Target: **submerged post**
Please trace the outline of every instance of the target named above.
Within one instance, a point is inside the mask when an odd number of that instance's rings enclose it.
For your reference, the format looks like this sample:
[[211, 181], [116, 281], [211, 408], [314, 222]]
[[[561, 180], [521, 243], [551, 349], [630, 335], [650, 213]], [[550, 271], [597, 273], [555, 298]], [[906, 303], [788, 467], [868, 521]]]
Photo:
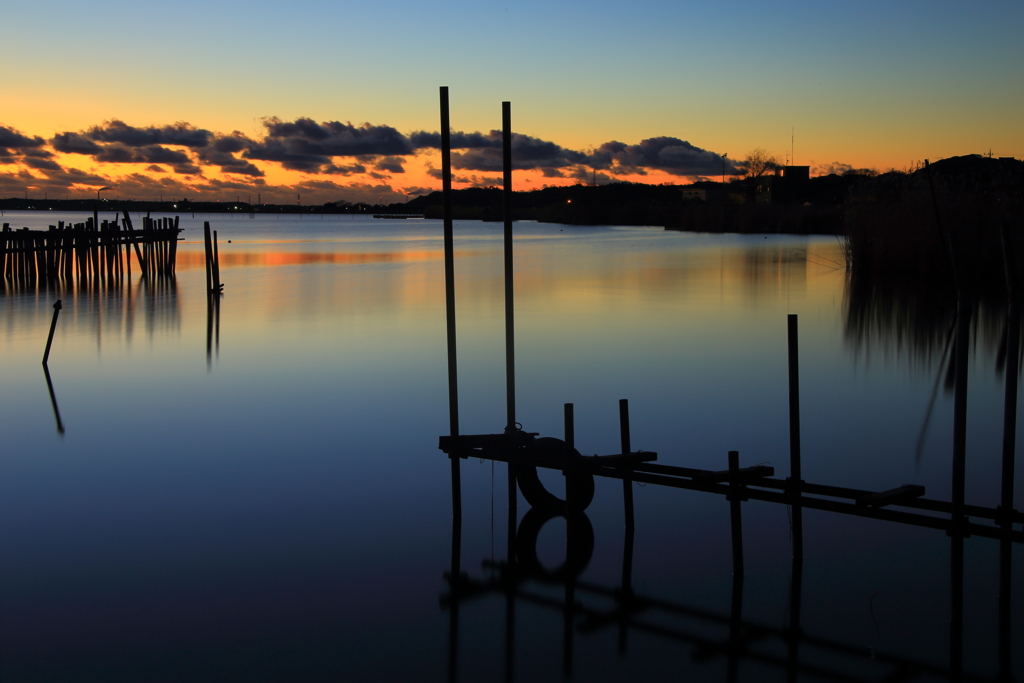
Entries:
[[62, 308], [62, 300], [57, 300], [53, 305], [54, 312], [52, 318], [47, 341], [42, 361], [42, 365], [46, 366], [48, 362], [48, 358], [50, 353], [51, 347], [59, 312]]
[[797, 314], [788, 314], [788, 359], [789, 383], [790, 465], [789, 492], [792, 503], [792, 517], [793, 557], [802, 558], [802, 508], [800, 504], [800, 489], [802, 481], [801, 460], [800, 411], [799, 384], [798, 321]]
[[514, 430], [516, 425], [515, 394], [514, 313], [513, 261], [512, 216], [511, 202], [512, 196], [512, 170], [511, 147], [512, 139], [510, 102], [502, 102], [503, 135], [503, 206], [504, 228], [504, 273], [506, 352], [506, 378], [507, 430]]
[[[441, 146], [443, 200], [443, 223], [444, 243], [448, 375], [450, 436], [459, 436], [459, 423], [456, 336], [453, 229], [451, 198], [451, 151], [448, 88], [443, 85], [440, 89]], [[450, 454], [453, 497], [453, 515], [461, 519], [461, 486], [460, 459], [457, 453]], [[510, 477], [513, 468], [510, 463]]]
[[[631, 453], [628, 403], [628, 399], [619, 399], [619, 405], [621, 450], [623, 457]], [[623, 486], [626, 530], [634, 529], [634, 520], [633, 497], [632, 478], [628, 470], [623, 480]]]

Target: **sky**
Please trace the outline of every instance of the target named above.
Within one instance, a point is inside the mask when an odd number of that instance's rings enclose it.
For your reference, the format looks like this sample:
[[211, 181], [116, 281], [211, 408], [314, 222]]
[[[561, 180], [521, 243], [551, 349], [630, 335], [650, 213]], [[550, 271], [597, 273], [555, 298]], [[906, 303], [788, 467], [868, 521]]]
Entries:
[[455, 187], [500, 185], [501, 102], [511, 101], [516, 190], [582, 182], [686, 183], [736, 174], [744, 157], [756, 148], [819, 174], [850, 169], [903, 170], [925, 160], [975, 153], [1024, 158], [1024, 3], [920, 1], [800, 2], [601, 2], [380, 1], [202, 2], [6, 0], [0, 85], [0, 196], [180, 198], [319, 204], [329, 201], [399, 202], [440, 187], [438, 88], [449, 86]]

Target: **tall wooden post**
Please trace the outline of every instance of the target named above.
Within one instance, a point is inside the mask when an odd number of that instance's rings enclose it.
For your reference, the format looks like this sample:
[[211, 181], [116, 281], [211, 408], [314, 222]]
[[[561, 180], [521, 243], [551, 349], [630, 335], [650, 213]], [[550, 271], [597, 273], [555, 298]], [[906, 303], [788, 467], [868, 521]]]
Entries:
[[[447, 86], [441, 86], [440, 92], [442, 184], [443, 190], [443, 217], [447, 339], [448, 381], [450, 429], [450, 436], [459, 436], [459, 415], [457, 369], [456, 332], [453, 225], [451, 199], [451, 159], [450, 124], [448, 90]], [[451, 474], [453, 494], [453, 515], [461, 519], [461, 488], [460, 457], [457, 452], [449, 455], [451, 462]], [[512, 468], [510, 463], [510, 477]]]
[[802, 522], [801, 489], [802, 480], [801, 459], [799, 376], [798, 319], [796, 314], [789, 314], [788, 319], [789, 400], [790, 452], [790, 474], [788, 490], [791, 499], [792, 521], [792, 535], [793, 557], [802, 558], [803, 547], [802, 538]]
[[512, 210], [511, 204], [512, 196], [512, 139], [510, 102], [502, 102], [503, 137], [503, 205], [504, 231], [504, 278], [506, 357], [506, 386], [507, 422], [506, 431], [514, 431], [516, 427], [515, 363], [514, 342], [514, 300]]

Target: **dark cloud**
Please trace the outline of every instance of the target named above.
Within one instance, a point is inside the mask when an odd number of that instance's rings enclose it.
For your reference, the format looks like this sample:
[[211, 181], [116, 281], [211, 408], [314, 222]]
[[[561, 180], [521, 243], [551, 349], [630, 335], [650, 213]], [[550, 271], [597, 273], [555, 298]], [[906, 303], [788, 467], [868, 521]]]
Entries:
[[97, 162], [112, 163], [144, 163], [148, 164], [159, 163], [174, 165], [191, 164], [192, 160], [187, 154], [158, 145], [151, 145], [135, 148], [130, 147], [117, 143], [118, 144], [105, 145], [92, 155]]
[[[502, 148], [502, 136], [501, 131], [491, 131], [490, 135], [477, 132], [472, 133], [458, 132], [451, 132], [450, 137], [451, 149]], [[435, 132], [416, 131], [409, 136], [410, 142], [415, 149], [441, 149], [441, 133]]]
[[153, 164], [147, 167], [147, 170], [158, 173], [162, 173], [166, 172], [165, 169], [158, 165]]
[[263, 143], [254, 145], [243, 153], [243, 158], [279, 163], [283, 168], [310, 173], [318, 173], [321, 167], [330, 164], [330, 157], [318, 154], [312, 154], [294, 150], [295, 145], [287, 145], [279, 140], [269, 138]]
[[54, 171], [61, 171], [62, 167], [53, 160], [44, 158], [30, 157], [26, 156], [23, 160], [24, 163], [31, 168], [39, 170]]
[[51, 145], [56, 151], [63, 153], [91, 155], [102, 152], [102, 148], [84, 135], [73, 132], [64, 132], [57, 135], [49, 141]]
[[391, 173], [399, 174], [406, 173], [403, 165], [404, 161], [401, 157], [389, 156], [379, 159], [376, 163], [375, 168], [378, 170]]
[[[562, 168], [586, 162], [587, 157], [582, 153], [566, 149], [554, 143], [525, 135], [512, 133], [512, 164], [514, 169], [523, 170]], [[487, 136], [488, 146], [469, 147], [464, 153], [452, 153], [452, 167], [465, 170], [488, 171], [501, 171], [503, 167], [502, 136], [501, 131], [493, 130]]]
[[[638, 145], [629, 145], [616, 141], [604, 143], [590, 155], [588, 165], [600, 169], [611, 169], [615, 173], [641, 173], [646, 170], [657, 170], [681, 176], [710, 175], [723, 172], [723, 158], [719, 155], [700, 148], [674, 137], [657, 137], [643, 140]], [[725, 160], [726, 173], [735, 173], [735, 167], [730, 160]]]
[[293, 122], [284, 122], [276, 118], [268, 118], [263, 121], [268, 134], [262, 142], [254, 142], [242, 154], [243, 158], [276, 162], [289, 169], [311, 173], [321, 172], [321, 168], [331, 166], [331, 157], [396, 156], [413, 154], [413, 148], [406, 137], [390, 126], [365, 123], [359, 126], [336, 121], [319, 124], [308, 118], [300, 118]]
[[235, 131], [229, 135], [217, 136], [212, 146], [213, 150], [217, 152], [231, 154], [240, 152], [252, 145], [252, 141], [239, 131]]
[[119, 120], [115, 119], [89, 129], [86, 134], [91, 140], [107, 143], [118, 143], [131, 147], [144, 147], [154, 145], [169, 145], [196, 148], [206, 147], [213, 136], [210, 131], [198, 129], [185, 122], [178, 122], [169, 126], [139, 128], [131, 126]]
[[14, 150], [23, 150], [42, 148], [46, 143], [44, 139], [38, 136], [32, 137], [25, 136], [15, 129], [0, 125], [0, 147], [9, 151]]
[[365, 166], [361, 164], [354, 164], [347, 166], [338, 166], [333, 164], [329, 164], [323, 167], [322, 167], [320, 172], [324, 174], [343, 175], [363, 174], [367, 172], [367, 170]]
[[202, 175], [202, 171], [200, 167], [194, 164], [189, 161], [175, 164], [172, 166], [174, 173], [181, 175]]

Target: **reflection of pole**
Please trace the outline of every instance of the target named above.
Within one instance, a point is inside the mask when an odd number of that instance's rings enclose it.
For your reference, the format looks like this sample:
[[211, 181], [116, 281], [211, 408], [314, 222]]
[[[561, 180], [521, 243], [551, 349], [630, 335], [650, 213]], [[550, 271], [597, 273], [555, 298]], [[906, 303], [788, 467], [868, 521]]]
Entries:
[[959, 680], [962, 673], [963, 655], [962, 648], [963, 626], [963, 585], [964, 541], [962, 527], [964, 520], [966, 441], [968, 363], [969, 357], [970, 305], [962, 293], [958, 299], [956, 330], [954, 406], [952, 512], [951, 543], [951, 609], [950, 632], [950, 665], [952, 680]]
[[515, 598], [518, 573], [515, 555], [516, 537], [516, 523], [517, 519], [515, 502], [516, 490], [515, 480], [510, 471], [510, 479], [509, 490], [510, 494], [508, 536], [508, 550], [507, 565], [505, 574], [506, 608], [505, 635], [505, 680], [510, 683], [514, 680], [515, 621]]
[[459, 612], [459, 589], [461, 585], [461, 517], [453, 516], [452, 527], [451, 571], [449, 583], [451, 590], [451, 599], [449, 616], [448, 680], [453, 683], [457, 680], [458, 648]]
[[54, 311], [42, 362], [44, 368], [47, 364], [50, 352], [59, 312], [62, 308], [62, 304], [61, 300], [57, 300], [53, 305]]
[[790, 460], [789, 492], [792, 502], [792, 516], [793, 554], [794, 558], [802, 558], [802, 507], [800, 503], [802, 476], [801, 467], [800, 405], [799, 390], [798, 318], [796, 314], [789, 314], [788, 319], [789, 384]]
[[58, 432], [63, 436], [65, 431], [60, 414], [55, 393], [48, 368], [48, 367], [44, 362], [43, 366], [45, 376], [54, 413]]
[[209, 371], [212, 361], [212, 350], [214, 325], [213, 318], [213, 308], [216, 305], [212, 296], [208, 292], [207, 303], [207, 327], [206, 346], [207, 366]]
[[741, 510], [741, 500], [738, 458], [738, 451], [728, 451], [728, 461], [730, 492], [728, 496], [730, 503], [733, 564], [733, 573], [740, 576], [744, 574]]
[[625, 654], [627, 641], [627, 630], [628, 622], [632, 613], [632, 567], [634, 540], [634, 526], [628, 526], [625, 531], [623, 558], [622, 580], [619, 599], [619, 614], [618, 647], [620, 654]]
[[738, 680], [738, 665], [742, 650], [742, 609], [744, 577], [742, 573], [734, 573], [733, 577], [728, 655], [727, 674], [727, 682], [734, 683]]
[[[443, 193], [443, 217], [446, 303], [450, 436], [459, 436], [459, 425], [456, 336], [453, 228], [451, 198], [451, 187], [450, 132], [448, 88], [441, 86], [440, 92], [442, 177]], [[449, 455], [451, 459], [451, 473], [453, 493], [453, 515], [461, 519], [461, 483], [459, 455], [455, 453]]]
[[512, 165], [511, 152], [512, 138], [510, 102], [502, 102], [503, 135], [503, 205], [504, 227], [504, 278], [505, 300], [506, 364], [507, 431], [516, 430], [515, 387], [514, 320], [513, 254], [511, 201], [512, 197]]
[[[567, 680], [571, 678], [573, 665], [573, 642], [575, 615], [575, 596], [576, 578], [575, 574], [570, 574], [566, 579], [564, 595], [565, 599], [563, 619], [563, 675]], [[570, 536], [567, 531], [567, 559], [569, 555], [570, 549], [569, 540]], [[567, 522], [570, 515], [567, 513]]]
[[[1006, 351], [1004, 413], [1000, 508], [1004, 515], [1001, 525], [1008, 535], [1012, 528], [1010, 512], [1014, 509], [1014, 483], [1020, 332], [1020, 311], [1015, 285], [1016, 276], [1015, 264], [1004, 224], [1001, 229], [1009, 301], [1006, 330]], [[1001, 680], [1010, 680], [1012, 669], [1011, 644], [1011, 612], [1010, 608], [1012, 569], [1012, 543], [1007, 536], [1000, 540], [999, 575], [999, 668]]]
[[799, 666], [799, 643], [801, 635], [800, 626], [801, 598], [802, 594], [802, 546], [798, 555], [795, 551], [792, 562], [792, 570], [790, 590], [789, 619], [789, 630], [787, 680], [791, 683], [796, 683]]

